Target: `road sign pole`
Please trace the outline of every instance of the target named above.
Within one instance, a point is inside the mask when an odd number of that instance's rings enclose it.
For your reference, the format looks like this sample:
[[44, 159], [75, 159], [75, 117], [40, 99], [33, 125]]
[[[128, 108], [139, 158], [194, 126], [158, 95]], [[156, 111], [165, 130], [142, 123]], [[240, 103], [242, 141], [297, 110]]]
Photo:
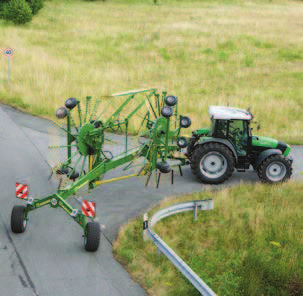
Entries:
[[10, 81], [11, 80], [10, 77], [11, 76], [10, 73], [11, 75], [10, 71], [11, 73], [10, 64], [10, 59], [13, 54], [14, 54], [14, 50], [11, 48], [6, 48], [4, 52], [8, 59], [8, 84], [9, 88], [11, 88]]
[[10, 84], [10, 57], [8, 57], [8, 81]]

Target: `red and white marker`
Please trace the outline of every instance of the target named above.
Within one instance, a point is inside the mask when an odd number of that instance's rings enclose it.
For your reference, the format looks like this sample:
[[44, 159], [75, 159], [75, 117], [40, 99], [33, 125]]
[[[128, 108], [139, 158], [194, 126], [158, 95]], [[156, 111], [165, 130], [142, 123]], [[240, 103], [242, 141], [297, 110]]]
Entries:
[[26, 199], [28, 198], [28, 193], [29, 195], [28, 189], [28, 185], [24, 184], [23, 184], [16, 182], [16, 196], [17, 198]]
[[82, 212], [85, 216], [90, 217], [95, 217], [96, 206], [96, 202], [86, 201], [88, 200], [83, 200], [82, 207]]

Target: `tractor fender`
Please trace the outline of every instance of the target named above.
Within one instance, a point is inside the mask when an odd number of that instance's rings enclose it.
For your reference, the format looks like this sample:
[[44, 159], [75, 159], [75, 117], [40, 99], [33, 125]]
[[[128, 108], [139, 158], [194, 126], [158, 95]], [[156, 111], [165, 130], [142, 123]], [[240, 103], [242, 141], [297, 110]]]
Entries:
[[276, 155], [278, 154], [282, 155], [282, 154], [281, 150], [277, 149], [270, 149], [266, 150], [260, 153], [257, 158], [255, 164], [255, 168], [256, 170], [263, 161], [264, 160], [268, 157], [272, 155]]
[[211, 138], [213, 139], [209, 139], [196, 143], [200, 146], [203, 145], [207, 143], [220, 143], [226, 146], [232, 151], [234, 158], [235, 156], [236, 164], [238, 161], [238, 157], [235, 149], [231, 143], [227, 140], [218, 138]]

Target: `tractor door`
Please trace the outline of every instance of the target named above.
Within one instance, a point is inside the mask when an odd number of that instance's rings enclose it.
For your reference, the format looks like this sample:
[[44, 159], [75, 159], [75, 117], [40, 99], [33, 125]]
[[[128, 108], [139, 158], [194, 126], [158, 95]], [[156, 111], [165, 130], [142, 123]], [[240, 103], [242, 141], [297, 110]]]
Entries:
[[247, 156], [248, 144], [248, 130], [247, 121], [239, 120], [230, 120], [229, 123], [228, 128], [228, 132], [227, 136], [228, 140], [232, 143], [235, 148], [237, 152], [238, 156]]
[[219, 119], [221, 120], [212, 120], [211, 132], [211, 136], [213, 137], [226, 139], [227, 137], [227, 130], [228, 122], [227, 120], [223, 120]]

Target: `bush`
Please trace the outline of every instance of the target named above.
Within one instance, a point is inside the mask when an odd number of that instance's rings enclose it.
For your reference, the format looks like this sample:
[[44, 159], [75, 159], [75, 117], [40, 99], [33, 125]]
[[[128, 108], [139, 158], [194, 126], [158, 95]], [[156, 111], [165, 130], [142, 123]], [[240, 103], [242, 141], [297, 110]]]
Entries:
[[26, 1], [24, 0], [10, 0], [10, 2], [6, 3], [3, 7], [3, 13], [2, 17], [7, 21], [11, 21], [15, 24], [24, 24], [31, 21], [32, 19], [32, 11], [30, 7]]
[[8, 0], [0, 0], [0, 19], [3, 18], [3, 11], [4, 5], [8, 2], [10, 1]]
[[26, 0], [26, 1], [29, 5], [32, 11], [32, 14], [35, 15], [37, 14], [39, 10], [43, 7], [44, 3], [44, 1], [42, 0]]

